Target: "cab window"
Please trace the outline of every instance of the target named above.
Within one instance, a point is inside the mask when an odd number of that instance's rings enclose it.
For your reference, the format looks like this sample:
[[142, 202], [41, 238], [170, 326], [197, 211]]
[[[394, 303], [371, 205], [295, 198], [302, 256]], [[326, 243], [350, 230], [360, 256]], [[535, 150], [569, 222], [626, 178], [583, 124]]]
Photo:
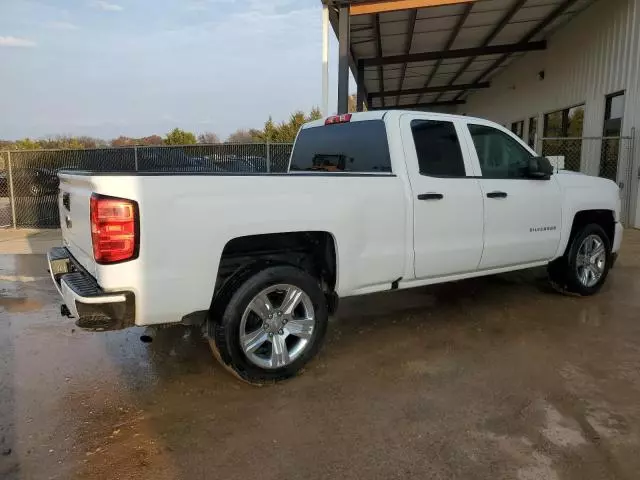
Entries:
[[483, 125], [468, 124], [468, 125], [478, 157], [483, 178], [506, 179], [526, 179], [529, 161], [532, 157], [531, 153], [510, 136], [495, 128]]

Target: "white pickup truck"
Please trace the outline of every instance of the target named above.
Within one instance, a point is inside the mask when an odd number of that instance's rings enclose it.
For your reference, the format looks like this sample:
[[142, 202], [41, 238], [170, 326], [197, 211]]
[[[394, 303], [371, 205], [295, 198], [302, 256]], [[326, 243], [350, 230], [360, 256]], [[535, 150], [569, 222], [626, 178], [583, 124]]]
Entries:
[[209, 340], [222, 363], [243, 379], [252, 383], [273, 382], [293, 375], [318, 352], [326, 332], [328, 315], [336, 309], [338, 298], [408, 288], [548, 265], [550, 280], [565, 291], [588, 296], [600, 290], [620, 248], [622, 236], [619, 190], [614, 182], [570, 172], [554, 172], [548, 160], [539, 157], [515, 135], [495, 123], [475, 118], [420, 112], [392, 111], [351, 114], [311, 122], [300, 129], [286, 174], [61, 172], [59, 203], [64, 245], [49, 252], [50, 273], [65, 303], [61, 309], [83, 328], [112, 329], [203, 320]]

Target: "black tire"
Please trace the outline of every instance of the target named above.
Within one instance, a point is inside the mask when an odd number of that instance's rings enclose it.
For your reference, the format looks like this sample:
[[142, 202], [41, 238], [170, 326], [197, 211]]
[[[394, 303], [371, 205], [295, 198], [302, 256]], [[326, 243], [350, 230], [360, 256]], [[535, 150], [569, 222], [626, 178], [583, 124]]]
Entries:
[[[605, 282], [612, 264], [611, 242], [606, 233], [599, 224], [588, 224], [577, 231], [571, 239], [565, 255], [551, 263], [548, 268], [549, 277], [551, 282], [555, 288], [565, 293], [575, 294], [583, 296], [590, 296], [599, 292]], [[587, 286], [580, 280], [577, 266], [579, 249], [586, 238], [593, 235], [597, 236], [604, 246], [605, 250], [605, 260], [604, 269], [598, 280], [595, 284]]]
[[[321, 347], [325, 336], [328, 322], [328, 311], [325, 297], [318, 280], [302, 270], [292, 266], [282, 265], [278, 266], [269, 266], [248, 276], [233, 293], [225, 307], [217, 310], [223, 312], [219, 318], [210, 317], [209, 334], [209, 342], [217, 359], [228, 369], [239, 378], [251, 384], [274, 383], [295, 376], [317, 353]], [[299, 356], [289, 364], [281, 368], [262, 368], [250, 360], [244, 352], [240, 344], [240, 329], [243, 315], [249, 304], [261, 291], [278, 284], [289, 284], [301, 289], [310, 299], [314, 308], [315, 326], [306, 346]]]

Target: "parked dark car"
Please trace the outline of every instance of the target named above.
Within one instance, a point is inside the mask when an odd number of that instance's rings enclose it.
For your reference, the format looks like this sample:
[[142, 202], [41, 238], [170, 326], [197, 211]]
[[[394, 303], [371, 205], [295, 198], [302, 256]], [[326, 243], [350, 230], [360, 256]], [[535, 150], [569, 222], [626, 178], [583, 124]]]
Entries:
[[267, 166], [267, 161], [264, 157], [252, 156], [226, 155], [215, 157], [214, 158], [215, 165], [218, 165], [223, 171], [230, 172], [246, 172], [265, 173], [268, 171]]
[[[13, 189], [14, 196], [38, 196], [55, 194], [58, 192], [59, 180], [56, 173], [44, 168], [16, 168], [12, 169]], [[0, 196], [8, 196], [10, 192], [9, 179], [9, 174], [6, 170], [0, 173]]]
[[166, 171], [173, 172], [214, 172], [225, 171], [213, 163], [206, 157], [189, 156], [181, 150], [158, 147], [141, 149], [138, 154], [138, 169], [141, 171], [149, 171], [162, 172]]

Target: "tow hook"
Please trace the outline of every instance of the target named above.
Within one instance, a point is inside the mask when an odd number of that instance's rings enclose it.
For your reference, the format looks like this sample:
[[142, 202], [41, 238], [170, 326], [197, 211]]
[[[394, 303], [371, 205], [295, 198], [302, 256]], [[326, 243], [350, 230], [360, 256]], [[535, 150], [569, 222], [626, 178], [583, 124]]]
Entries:
[[61, 316], [69, 318], [71, 318], [71, 313], [66, 304], [62, 304], [60, 308], [60, 310]]

